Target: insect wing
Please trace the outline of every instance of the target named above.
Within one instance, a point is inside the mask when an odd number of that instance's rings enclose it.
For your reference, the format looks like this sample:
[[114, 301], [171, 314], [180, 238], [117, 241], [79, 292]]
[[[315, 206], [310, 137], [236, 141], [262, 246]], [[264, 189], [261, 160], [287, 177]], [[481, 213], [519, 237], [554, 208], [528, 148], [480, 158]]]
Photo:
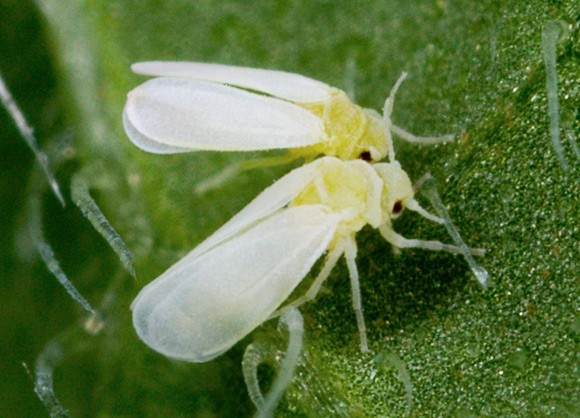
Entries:
[[[162, 77], [150, 80], [140, 85], [129, 93], [123, 116], [125, 127], [130, 139], [138, 146], [148, 151], [159, 151], [159, 147], [174, 151], [195, 150], [244, 151], [300, 147], [315, 144], [325, 138], [323, 123], [319, 118], [303, 108], [282, 100], [252, 93], [228, 86], [196, 80]], [[156, 149], [152, 144], [160, 144]]]
[[150, 347], [163, 354], [173, 358], [195, 362], [209, 361], [228, 349], [263, 322], [282, 304], [327, 248], [341, 219], [339, 214], [330, 212], [325, 205], [305, 205], [285, 209], [187, 263], [180, 262], [142, 290], [133, 303], [133, 322], [138, 334]]
[[317, 173], [317, 166], [326, 159], [333, 157], [324, 157], [297, 168], [288, 173], [262, 192], [243, 209], [186, 256], [188, 258], [194, 258], [245, 230], [255, 223], [271, 215], [288, 204], [305, 188], [307, 184], [313, 180]]
[[137, 63], [131, 67], [135, 73], [154, 76], [160, 76], [203, 80], [236, 86], [261, 92], [287, 100], [302, 103], [309, 103], [324, 102], [329, 99], [329, 86], [322, 82], [297, 74], [279, 71], [207, 63], [187, 62], [153, 61]]
[[127, 104], [122, 116], [122, 119], [125, 132], [133, 144], [142, 149], [148, 152], [160, 154], [170, 154], [188, 152], [192, 152], [191, 148], [179, 146], [175, 146], [160, 142], [158, 140], [151, 137], [151, 133], [143, 132], [134, 126], [133, 123], [129, 117], [127, 110], [128, 104]]

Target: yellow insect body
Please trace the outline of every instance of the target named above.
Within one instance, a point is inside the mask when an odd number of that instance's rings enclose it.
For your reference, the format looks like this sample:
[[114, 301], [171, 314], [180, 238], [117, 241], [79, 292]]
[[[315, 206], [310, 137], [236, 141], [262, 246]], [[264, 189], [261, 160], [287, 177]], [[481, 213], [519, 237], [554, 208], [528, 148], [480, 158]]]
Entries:
[[325, 137], [319, 143], [299, 148], [288, 149], [291, 155], [308, 159], [318, 155], [329, 155], [345, 160], [361, 159], [377, 161], [385, 157], [392, 146], [390, 136], [387, 135], [382, 117], [372, 110], [362, 108], [351, 102], [346, 93], [338, 89], [332, 88], [329, 92], [329, 100], [323, 103], [299, 105], [307, 109], [321, 119], [324, 125]]
[[319, 164], [317, 176], [292, 200], [289, 206], [295, 206], [321, 204], [327, 207], [334, 213], [341, 214], [341, 221], [329, 246], [329, 250], [333, 249], [338, 241], [350, 238], [367, 224], [376, 228], [381, 222], [382, 218], [380, 202], [381, 202], [382, 184], [376, 173], [370, 165], [362, 162], [354, 162], [350, 164], [343, 164], [334, 159], [325, 159], [323, 163]]

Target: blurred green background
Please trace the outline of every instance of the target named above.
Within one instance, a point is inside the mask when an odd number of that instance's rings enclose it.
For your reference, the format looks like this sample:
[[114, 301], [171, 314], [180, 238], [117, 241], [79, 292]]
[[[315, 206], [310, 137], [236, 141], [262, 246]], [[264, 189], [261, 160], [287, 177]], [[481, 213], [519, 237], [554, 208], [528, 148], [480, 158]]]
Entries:
[[[48, 416], [22, 363], [32, 368], [47, 343], [53, 341], [63, 352], [54, 374], [56, 396], [72, 416], [250, 416], [253, 410], [241, 377], [241, 357], [245, 346], [254, 340], [285, 346], [272, 320], [218, 359], [202, 366], [171, 361], [149, 350], [134, 334], [128, 306], [138, 290], [195, 246], [289, 168], [262, 169], [244, 173], [221, 188], [198, 197], [192, 192], [195, 184], [230, 163], [262, 155], [206, 153], [166, 156], [150, 155], [134, 148], [123, 134], [120, 117], [126, 93], [144, 79], [130, 73], [130, 63], [151, 59], [206, 61], [286, 70], [301, 73], [344, 89], [363, 106], [378, 109], [402, 70], [412, 73], [397, 96], [394, 121], [417, 134], [459, 133], [457, 143], [433, 148], [396, 143], [399, 159], [415, 180], [429, 170], [439, 179], [439, 190], [466, 242], [489, 250], [482, 260], [495, 285], [482, 291], [461, 258], [410, 250], [396, 256], [374, 231], [365, 229], [359, 235], [359, 271], [372, 355], [360, 354], [346, 268], [340, 262], [318, 299], [304, 308], [307, 358], [276, 414], [280, 416], [403, 416], [410, 407], [410, 416], [509, 417], [579, 416], [578, 381], [578, 313], [579, 171], [569, 138], [580, 134], [580, 50], [579, 1], [376, 1], [162, 1], [0, 0], [0, 71], [47, 152], [68, 201], [64, 210], [47, 190], [32, 155], [4, 110], [0, 110], [0, 218], [1, 228], [0, 417]], [[83, 330], [85, 315], [41, 264], [27, 230], [31, 220], [27, 202], [41, 195], [43, 229], [62, 267], [86, 298], [103, 313], [104, 327], [96, 336]], [[131, 279], [115, 255], [70, 200], [70, 177], [79, 172], [91, 181], [91, 193], [134, 254], [138, 279]], [[549, 142], [545, 74], [541, 48], [541, 28], [551, 20], [560, 28], [557, 56], [562, 139], [570, 170], [561, 169]], [[449, 240], [443, 231], [408, 214], [395, 225], [403, 235]], [[405, 366], [414, 390], [410, 406], [396, 367]]]

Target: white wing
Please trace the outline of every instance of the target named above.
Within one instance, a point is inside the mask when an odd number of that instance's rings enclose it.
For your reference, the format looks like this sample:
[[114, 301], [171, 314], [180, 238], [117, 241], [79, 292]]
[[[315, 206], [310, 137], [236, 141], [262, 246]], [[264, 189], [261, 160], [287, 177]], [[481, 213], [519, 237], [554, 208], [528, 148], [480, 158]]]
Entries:
[[134, 127], [127, 113], [127, 105], [122, 115], [122, 119], [125, 131], [130, 140], [138, 147], [148, 152], [160, 154], [172, 154], [174, 153], [189, 152], [193, 150], [183, 147], [173, 146], [159, 142], [147, 136]]
[[228, 349], [268, 318], [286, 299], [326, 249], [335, 232], [341, 215], [330, 212], [324, 205], [305, 205], [286, 209], [264, 220], [245, 232], [227, 241], [188, 263], [179, 262], [179, 268], [172, 268], [143, 289], [132, 304], [134, 326], [140, 338], [157, 351], [172, 358], [196, 362], [209, 361]]
[[160, 76], [203, 80], [236, 86], [262, 92], [277, 97], [299, 103], [307, 103], [324, 102], [329, 99], [330, 86], [322, 82], [297, 74], [279, 71], [207, 63], [187, 62], [153, 61], [133, 64], [131, 68], [135, 73], [154, 76]]
[[241, 151], [292, 148], [315, 144], [325, 139], [323, 123], [319, 118], [305, 109], [291, 103], [278, 99], [252, 93], [232, 87], [196, 80], [160, 77], [145, 82], [130, 92], [125, 106], [123, 119], [126, 132], [134, 144], [148, 151], [162, 153], [202, 150]]
[[319, 159], [304, 165], [293, 170], [281, 178], [272, 185], [264, 190], [245, 207], [220, 228], [188, 254], [185, 258], [194, 258], [199, 256], [203, 253], [236, 235], [262, 219], [271, 215], [278, 210], [290, 203], [314, 178], [318, 172], [317, 167], [326, 160], [335, 157], [323, 157]]

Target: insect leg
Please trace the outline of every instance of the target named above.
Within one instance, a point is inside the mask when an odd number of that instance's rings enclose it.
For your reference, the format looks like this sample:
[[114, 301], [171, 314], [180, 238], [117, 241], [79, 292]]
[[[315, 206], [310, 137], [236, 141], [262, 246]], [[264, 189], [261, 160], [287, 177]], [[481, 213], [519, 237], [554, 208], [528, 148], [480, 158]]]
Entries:
[[391, 91], [385, 102], [383, 109], [383, 120], [385, 127], [385, 133], [388, 149], [388, 157], [391, 162], [396, 160], [392, 136], [393, 126], [391, 118], [391, 114], [393, 109], [395, 96], [401, 84], [405, 79], [409, 73], [403, 72], [391, 90]]
[[[437, 190], [436, 184], [433, 177], [430, 174], [426, 176], [423, 176], [422, 183], [424, 186], [423, 191], [440, 217], [444, 220], [443, 226], [444, 225], [451, 237], [462, 253], [466, 261], [477, 279], [484, 287], [488, 285], [488, 272], [481, 266], [476, 263], [471, 254], [475, 254], [474, 250], [470, 249], [460, 236], [459, 232], [452, 223], [450, 216], [446, 207], [442, 201]], [[482, 256], [485, 250], [479, 250]]]
[[211, 190], [216, 189], [220, 187], [228, 181], [232, 179], [241, 171], [240, 164], [235, 163], [227, 166], [223, 169], [219, 171], [215, 174], [199, 182], [195, 185], [194, 192], [199, 195], [203, 194]]
[[445, 220], [437, 216], [430, 213], [422, 207], [420, 205], [415, 199], [408, 201], [405, 207], [419, 214], [425, 218], [439, 224], [444, 224]]
[[323, 267], [307, 292], [302, 296], [296, 299], [292, 302], [279, 309], [272, 314], [270, 318], [273, 318], [278, 316], [288, 308], [292, 307], [296, 308], [307, 302], [308, 302], [314, 299], [318, 293], [324, 281], [325, 281], [336, 264], [341, 255], [345, 252], [344, 246], [339, 245], [330, 251]]
[[274, 156], [270, 156], [262, 158], [258, 158], [241, 162], [240, 165], [241, 170], [250, 170], [258, 168], [271, 167], [288, 164], [294, 162], [298, 157], [294, 155], [288, 154], [286, 155]]
[[359, 281], [359, 277], [355, 259], [357, 254], [357, 244], [351, 237], [347, 242], [345, 248], [345, 257], [351, 281], [352, 300], [353, 308], [354, 309], [360, 336], [361, 344], [361, 352], [369, 352], [363, 312], [361, 295]]
[[[418, 248], [436, 251], [444, 251], [452, 253], [462, 253], [462, 249], [456, 246], [442, 243], [442, 242], [434, 240], [428, 240], [408, 239], [395, 232], [389, 225], [381, 225], [379, 228], [381, 235], [390, 243], [396, 247], [401, 248]], [[471, 253], [475, 255], [484, 255], [485, 251], [481, 249], [470, 249]]]
[[279, 156], [273, 156], [249, 160], [229, 165], [208, 178], [197, 183], [194, 190], [196, 194], [203, 194], [211, 190], [217, 189], [230, 180], [234, 178], [241, 172], [247, 170], [252, 170], [258, 168], [270, 167], [289, 164], [297, 159], [297, 157], [293, 155], [283, 155]]
[[426, 144], [435, 144], [449, 142], [455, 140], [455, 135], [451, 134], [444, 135], [435, 137], [430, 137], [417, 136], [408, 132], [401, 128], [395, 125], [391, 125], [392, 132], [400, 138], [406, 141], [411, 143]]
[[385, 134], [387, 138], [389, 161], [395, 161], [395, 155], [392, 138], [392, 132], [396, 135], [407, 142], [423, 144], [435, 144], [453, 141], [455, 136], [451, 134], [435, 137], [427, 137], [417, 136], [410, 133], [392, 123], [391, 116], [394, 105], [395, 96], [400, 86], [409, 73], [403, 72], [391, 90], [391, 91], [385, 102], [383, 110], [383, 118], [385, 125]]

